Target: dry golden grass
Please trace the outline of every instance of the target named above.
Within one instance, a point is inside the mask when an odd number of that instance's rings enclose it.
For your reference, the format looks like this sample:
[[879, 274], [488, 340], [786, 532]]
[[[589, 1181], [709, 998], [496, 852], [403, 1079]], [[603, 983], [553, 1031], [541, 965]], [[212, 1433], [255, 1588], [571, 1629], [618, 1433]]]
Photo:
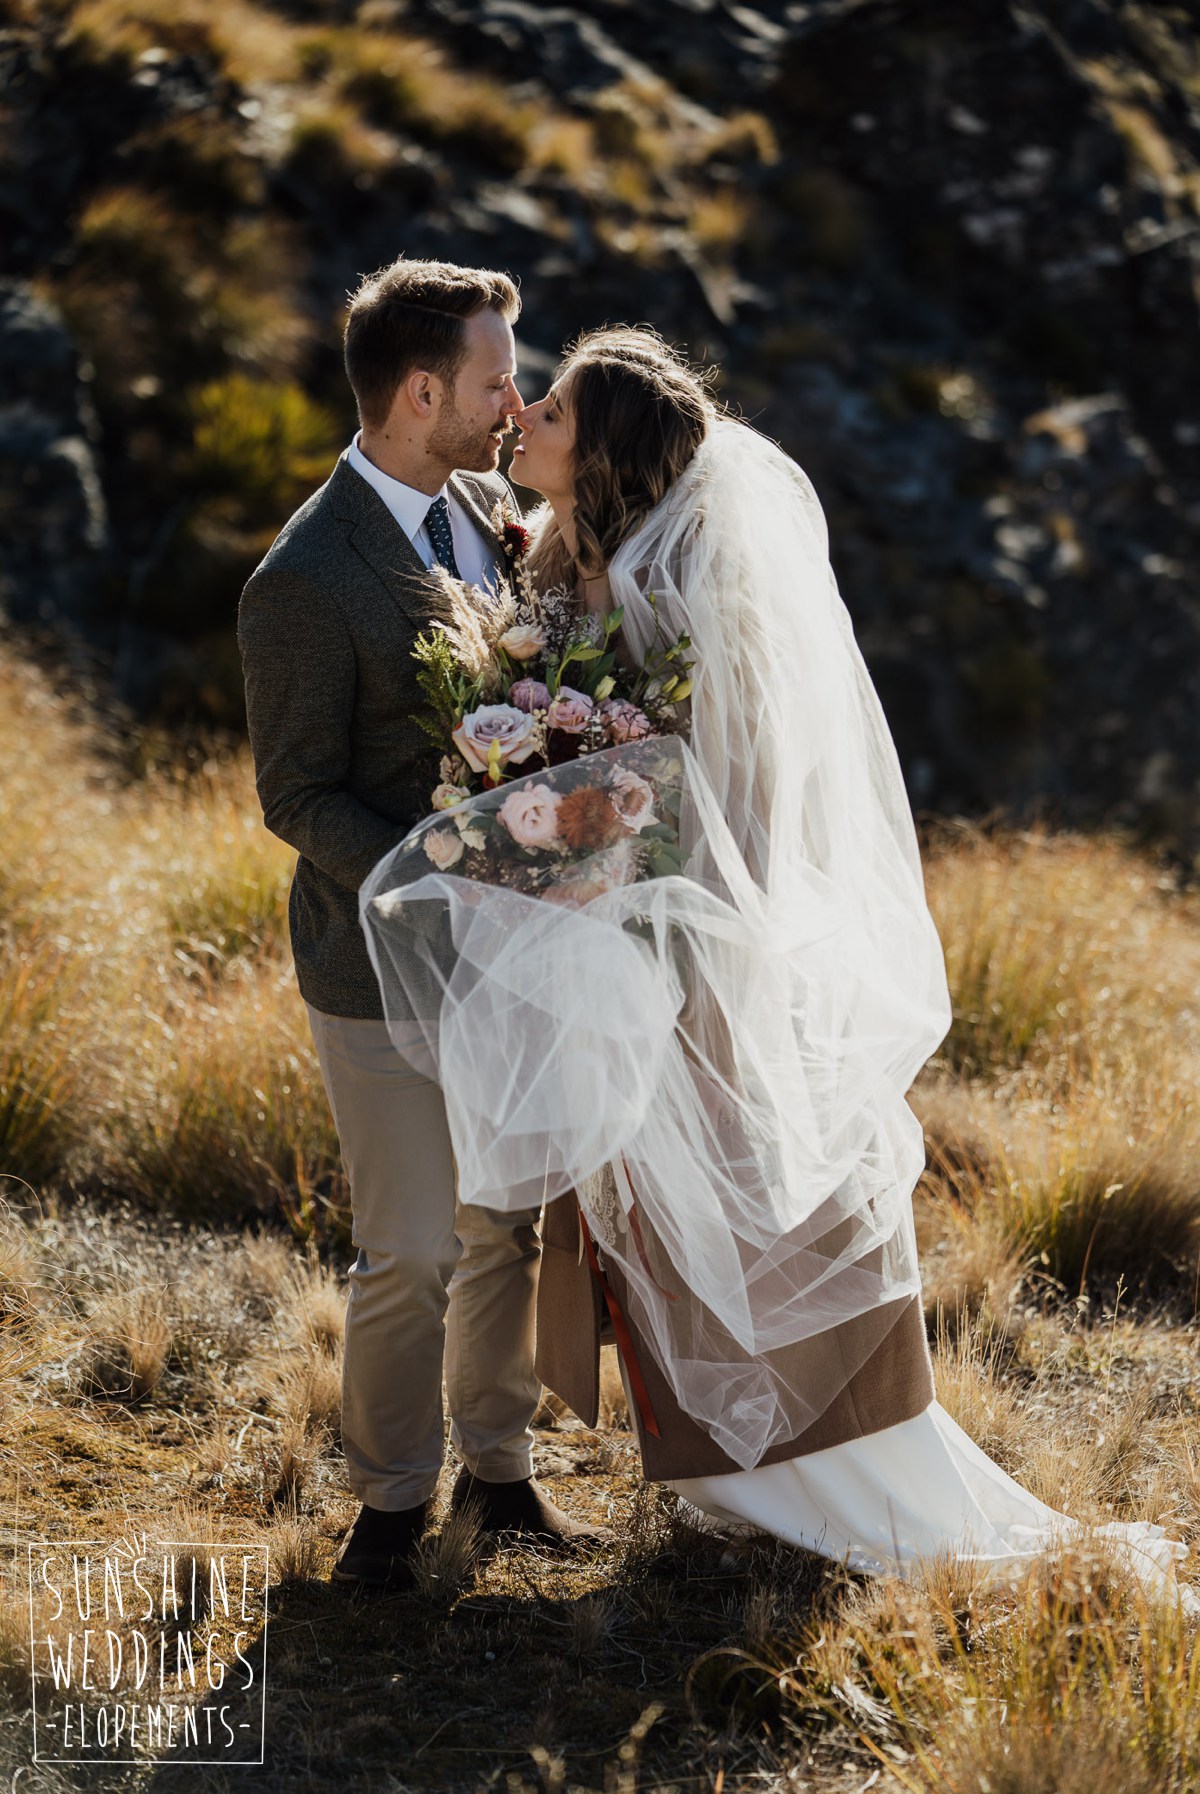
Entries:
[[[196, 778], [125, 785], [39, 674], [6, 662], [0, 675], [0, 756], [16, 770], [12, 807], [22, 820], [10, 848], [8, 929], [11, 946], [0, 972], [0, 1173], [40, 1187], [69, 1170], [156, 1205], [239, 1218], [283, 1208], [299, 1231], [341, 1228], [344, 1212], [334, 1134], [306, 1021], [286, 958], [286, 891], [294, 856], [261, 827], [247, 758], [211, 764]], [[38, 785], [26, 769], [37, 763], [59, 766], [74, 789], [60, 807], [57, 782]]]
[[1044, 1075], [1056, 1069], [1073, 1084], [1104, 1064], [1125, 1072], [1122, 1054], [1143, 1055], [1152, 1042], [1157, 1057], [1174, 1044], [1200, 1056], [1200, 901], [1177, 894], [1172, 877], [1119, 841], [1052, 834], [1043, 829], [999, 836], [963, 826], [943, 830], [930, 857], [927, 874], [930, 903], [944, 943], [954, 1002], [954, 1023], [944, 1055], [954, 1070], [970, 1077], [994, 1074], [1032, 1061]]
[[[949, 1571], [915, 1591], [892, 1585], [871, 1590], [833, 1636], [818, 1640], [816, 1690], [802, 1652], [793, 1685], [802, 1708], [816, 1695], [819, 1708], [841, 1712], [900, 1788], [944, 1794], [1089, 1794], [1100, 1776], [1125, 1791], [1188, 1789], [1200, 1772], [1200, 1640], [1171, 1603], [1156, 1604], [1130, 1585], [1100, 1544], [1037, 1564], [1008, 1598], [990, 1599]], [[853, 1666], [839, 1681], [830, 1677], [832, 1667]]]

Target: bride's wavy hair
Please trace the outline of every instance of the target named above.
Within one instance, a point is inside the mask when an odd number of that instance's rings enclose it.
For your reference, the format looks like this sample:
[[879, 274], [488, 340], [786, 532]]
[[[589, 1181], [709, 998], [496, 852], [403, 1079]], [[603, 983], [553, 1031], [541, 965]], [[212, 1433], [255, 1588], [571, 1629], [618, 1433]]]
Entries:
[[645, 327], [607, 327], [584, 334], [568, 349], [556, 378], [569, 381], [574, 434], [573, 472], [578, 555], [570, 554], [548, 507], [537, 515], [530, 569], [541, 588], [572, 585], [576, 576], [593, 577], [603, 572], [616, 551], [660, 501], [686, 468], [718, 413], [705, 380], [653, 330]]

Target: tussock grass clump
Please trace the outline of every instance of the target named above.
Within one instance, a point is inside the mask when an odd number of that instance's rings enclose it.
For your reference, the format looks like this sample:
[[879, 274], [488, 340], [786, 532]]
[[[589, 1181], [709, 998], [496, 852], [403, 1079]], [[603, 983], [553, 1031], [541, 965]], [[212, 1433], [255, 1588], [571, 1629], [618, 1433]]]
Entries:
[[1001, 1378], [1008, 1355], [1005, 1333], [991, 1320], [979, 1319], [958, 1325], [952, 1332], [942, 1318], [939, 1325], [935, 1363], [937, 1399], [961, 1428], [1011, 1475], [1021, 1477], [1028, 1434], [1028, 1418], [1015, 1392]]
[[290, 983], [278, 978], [235, 985], [180, 1005], [161, 1026], [159, 1052], [146, 1060], [153, 1085], [139, 1081], [126, 1091], [123, 1114], [113, 1122], [108, 1178], [152, 1205], [169, 1207], [188, 1215], [244, 1220], [276, 1210], [292, 1191], [318, 1203], [323, 1194], [334, 1208], [338, 1161], [337, 1143], [302, 1007]]
[[173, 1342], [173, 1330], [167, 1311], [167, 1291], [160, 1286], [144, 1283], [131, 1288], [111, 1291], [89, 1315], [89, 1343], [82, 1370], [82, 1387], [89, 1396], [138, 1404], [151, 1395], [164, 1375]]
[[1122, 1049], [1186, 1033], [1195, 1047], [1200, 1037], [1200, 1014], [1196, 1002], [1200, 954], [1195, 901], [1175, 895], [1172, 881], [1118, 841], [1032, 831], [1003, 836], [958, 826], [945, 829], [934, 843], [927, 870], [928, 897], [943, 941], [954, 1004], [954, 1022], [942, 1056], [954, 1071], [967, 1077], [994, 1076], [1030, 1063], [1045, 1071], [1056, 1065], [1072, 1081], [1113, 1060]]
[[1047, 1109], [1031, 1101], [1018, 1110], [981, 1104], [946, 1132], [934, 1120], [929, 1133], [930, 1167], [923, 1186], [927, 1203], [942, 1220], [951, 1276], [971, 1264], [966, 1282], [1000, 1289], [1010, 1300], [1023, 1270], [1075, 1297], [1123, 1277], [1128, 1285], [1165, 1292], [1190, 1280], [1200, 1251], [1200, 1101], [1169, 1079], [1155, 1079], [1142, 1087], [1080, 1082], [1076, 1092]]
[[247, 756], [204, 772], [199, 779], [163, 792], [159, 825], [164, 843], [171, 843], [162, 868], [163, 916], [170, 947], [184, 970], [212, 975], [235, 961], [264, 957], [281, 960], [286, 953], [288, 892], [295, 861], [294, 852], [262, 827]]
[[175, 53], [204, 56], [240, 84], [293, 79], [297, 71], [297, 30], [275, 12], [250, 0], [81, 0], [72, 10], [68, 26], [68, 41], [93, 58], [114, 58], [133, 64], [145, 51], [161, 47]]
[[469, 1502], [462, 1510], [447, 1515], [437, 1532], [428, 1532], [420, 1541], [414, 1553], [414, 1574], [416, 1587], [425, 1600], [447, 1607], [472, 1584], [476, 1569], [487, 1547], [485, 1536], [481, 1531], [477, 1506]]
[[539, 110], [527, 104], [515, 103], [504, 87], [490, 78], [449, 66], [438, 50], [426, 41], [390, 32], [331, 28], [304, 36], [300, 44], [301, 64], [308, 75], [325, 79], [372, 122], [392, 132], [412, 133], [457, 149], [489, 157], [502, 172], [514, 172], [524, 165]]
[[1145, 1794], [1188, 1789], [1200, 1772], [1200, 1638], [1169, 1595], [1160, 1602], [1144, 1594], [1099, 1541], [1035, 1563], [1008, 1595], [985, 1594], [975, 1579], [935, 1567], [922, 1587], [878, 1583], [802, 1643], [793, 1669], [784, 1669], [785, 1709], [842, 1720], [876, 1761], [888, 1764], [900, 1787], [925, 1794], [1092, 1794], [1099, 1782]]
[[86, 1036], [79, 1005], [84, 971], [57, 939], [45, 937], [39, 929], [15, 944], [0, 957], [0, 1177], [17, 1179], [37, 1189], [63, 1171], [82, 1135], [81, 1103], [87, 1069]]

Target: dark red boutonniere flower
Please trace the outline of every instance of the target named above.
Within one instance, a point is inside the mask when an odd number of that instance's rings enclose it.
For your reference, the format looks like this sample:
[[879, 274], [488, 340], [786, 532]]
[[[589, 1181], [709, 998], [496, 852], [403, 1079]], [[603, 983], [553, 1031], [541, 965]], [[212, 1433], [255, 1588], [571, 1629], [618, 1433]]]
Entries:
[[526, 554], [530, 545], [530, 533], [506, 501], [498, 501], [492, 513], [492, 521], [507, 561], [512, 565]]

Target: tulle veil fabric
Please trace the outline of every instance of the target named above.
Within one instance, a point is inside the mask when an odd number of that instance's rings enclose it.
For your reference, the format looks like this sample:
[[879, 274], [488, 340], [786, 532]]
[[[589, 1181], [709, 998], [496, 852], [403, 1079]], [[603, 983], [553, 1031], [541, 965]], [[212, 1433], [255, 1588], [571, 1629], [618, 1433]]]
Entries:
[[[515, 1209], [575, 1189], [600, 1249], [621, 1265], [633, 1321], [685, 1410], [744, 1468], [809, 1426], [861, 1365], [837, 1329], [871, 1312], [879, 1326], [854, 1330], [863, 1359], [919, 1284], [910, 1198], [924, 1161], [922, 1133], [904, 1095], [951, 1020], [942, 950], [926, 904], [915, 832], [895, 750], [831, 571], [824, 515], [807, 477], [777, 446], [746, 425], [716, 418], [686, 472], [614, 556], [608, 575], [632, 654], [686, 630], [695, 666], [688, 737], [630, 743], [514, 783], [563, 789], [579, 778], [645, 777], [663, 816], [677, 812], [681, 870], [652, 877], [634, 835], [533, 891], [433, 866], [423, 838], [446, 818], [424, 821], [364, 881], [360, 910], [393, 1042], [404, 1057], [443, 1084], [463, 1201]], [[796, 1380], [786, 1348], [827, 1334], [834, 1343], [823, 1378]], [[453, 813], [460, 834], [490, 817], [515, 786], [510, 782]]]

